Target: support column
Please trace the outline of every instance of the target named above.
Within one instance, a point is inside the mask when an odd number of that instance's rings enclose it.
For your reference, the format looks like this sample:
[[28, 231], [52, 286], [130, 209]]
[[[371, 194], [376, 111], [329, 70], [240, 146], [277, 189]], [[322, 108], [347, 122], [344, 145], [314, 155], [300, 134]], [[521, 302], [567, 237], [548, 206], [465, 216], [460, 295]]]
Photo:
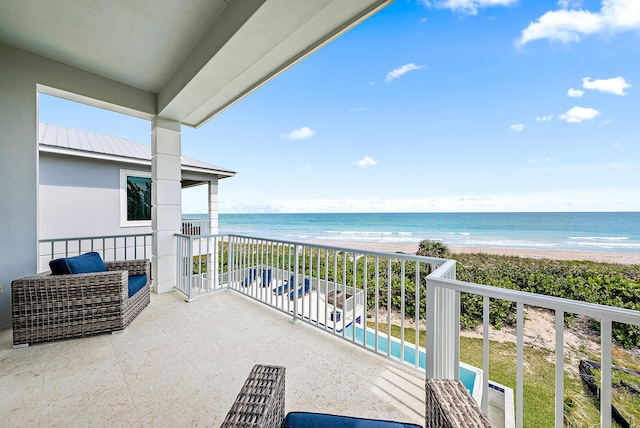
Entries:
[[218, 180], [217, 178], [208, 182], [208, 203], [209, 225], [209, 231], [208, 233], [213, 235], [218, 233]]
[[15, 59], [11, 54], [11, 49], [5, 49], [0, 43], [0, 114], [0, 196], [0, 255], [0, 329], [11, 327], [12, 318], [11, 307], [11, 280], [36, 273], [38, 264], [38, 138], [37, 99], [36, 84], [25, 69], [16, 64]]
[[152, 254], [152, 265], [153, 286], [156, 293], [168, 292], [174, 289], [176, 282], [177, 256], [177, 241], [175, 234], [180, 232], [181, 224], [181, 144], [180, 123], [157, 117], [152, 121]]
[[[218, 179], [216, 178], [208, 182], [208, 198], [209, 234], [214, 235], [218, 233]], [[219, 286], [219, 271], [218, 267], [221, 261], [217, 258], [219, 247], [218, 238], [210, 238], [212, 253], [216, 255], [216, 257], [207, 257], [208, 262], [207, 269], [210, 289], [212, 289]]]

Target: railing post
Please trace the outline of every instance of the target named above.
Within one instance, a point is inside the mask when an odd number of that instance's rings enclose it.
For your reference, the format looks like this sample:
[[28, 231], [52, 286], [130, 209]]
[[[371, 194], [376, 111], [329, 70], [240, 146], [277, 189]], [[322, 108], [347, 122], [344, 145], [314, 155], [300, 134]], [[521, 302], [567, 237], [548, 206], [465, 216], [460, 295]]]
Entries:
[[229, 234], [228, 239], [228, 243], [227, 247], [228, 255], [227, 283], [226, 289], [229, 290], [231, 288], [231, 284], [235, 277], [235, 240], [233, 236]]
[[188, 279], [187, 282], [188, 290], [187, 297], [187, 302], [193, 301], [193, 237], [188, 235], [188, 249], [187, 253], [188, 255], [186, 268], [187, 268]]
[[[212, 289], [217, 289], [219, 285], [218, 256], [218, 239], [216, 236], [213, 240], [213, 248], [210, 253], [207, 257], [207, 275], [212, 284]], [[214, 257], [210, 257], [211, 254]], [[211, 238], [207, 238], [210, 240]], [[213, 260], [210, 259], [213, 258]]]
[[426, 368], [425, 366], [426, 374], [426, 378], [436, 378], [436, 351], [435, 347], [436, 337], [435, 298], [435, 291], [436, 285], [427, 277], [426, 304]]
[[293, 317], [291, 321], [294, 325], [299, 322], [298, 317], [298, 287], [299, 279], [298, 281], [299, 269], [299, 245], [295, 243], [294, 248], [295, 253], [294, 256], [294, 275], [293, 288], [292, 292], [294, 297], [293, 300], [294, 304], [293, 311]]
[[[437, 286], [430, 277], [427, 277], [427, 350], [426, 373], [427, 378], [450, 379], [459, 379], [459, 293], [455, 290]], [[455, 262], [449, 260], [446, 264], [453, 263], [446, 275], [447, 279], [455, 279]]]

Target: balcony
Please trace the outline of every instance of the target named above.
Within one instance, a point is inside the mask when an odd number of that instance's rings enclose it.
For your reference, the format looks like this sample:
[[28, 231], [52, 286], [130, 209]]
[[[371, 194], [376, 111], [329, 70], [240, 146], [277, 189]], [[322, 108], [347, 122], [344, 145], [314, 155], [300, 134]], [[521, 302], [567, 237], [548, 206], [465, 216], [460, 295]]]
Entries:
[[[195, 423], [214, 426], [220, 423], [253, 365], [259, 363], [287, 366], [287, 409], [369, 416], [424, 424], [424, 377], [464, 378], [463, 372], [475, 371], [469, 390], [496, 426], [523, 426], [524, 401], [524, 305], [556, 311], [555, 386], [555, 426], [563, 426], [565, 350], [563, 314], [583, 314], [602, 321], [601, 352], [602, 359], [601, 426], [611, 426], [611, 323], [640, 324], [640, 317], [633, 311], [466, 283], [455, 280], [455, 261], [231, 235], [197, 235], [178, 233], [176, 291], [153, 296], [151, 304], [123, 334], [37, 345], [12, 351], [10, 330], [1, 331], [2, 384], [7, 390], [19, 392], [3, 398], [2, 416], [18, 425], [44, 423], [80, 425], [109, 420], [118, 425], [135, 423], [145, 425]], [[516, 389], [502, 388], [503, 403], [496, 403], [495, 396], [502, 386], [490, 381], [488, 327], [484, 330], [482, 367], [475, 369], [459, 364], [459, 297], [462, 292], [481, 296], [485, 308], [484, 325], [488, 326], [490, 299], [512, 300], [517, 306]], [[105, 246], [103, 237], [43, 243], [42, 259], [50, 247], [54, 256], [105, 248], [103, 257], [117, 256], [136, 257], [135, 245], [147, 248], [146, 238], [140, 242], [117, 239]], [[426, 330], [426, 347], [408, 334], [413, 325]], [[396, 310], [401, 332], [391, 337], [385, 330]], [[511, 390], [512, 401], [504, 400]]]
[[33, 345], [27, 348], [11, 349], [12, 338], [10, 329], [0, 331], [0, 389], [6, 392], [1, 399], [0, 416], [4, 426], [219, 426], [234, 400], [253, 365], [259, 363], [283, 365], [287, 368], [286, 410], [301, 410], [372, 416], [424, 424], [424, 378], [421, 372], [395, 363], [371, 353], [364, 353], [357, 347], [303, 323], [292, 324], [289, 317], [236, 292], [221, 291], [185, 304], [182, 294], [175, 292], [152, 296], [151, 305], [140, 314], [124, 333]]

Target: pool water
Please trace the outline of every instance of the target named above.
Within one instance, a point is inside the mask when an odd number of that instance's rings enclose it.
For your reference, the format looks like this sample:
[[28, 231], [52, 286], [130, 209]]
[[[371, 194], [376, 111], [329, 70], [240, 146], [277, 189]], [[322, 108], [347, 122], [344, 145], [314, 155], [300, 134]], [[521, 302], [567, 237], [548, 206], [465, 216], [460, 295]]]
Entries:
[[[463, 383], [471, 395], [473, 395], [474, 385], [476, 381], [477, 372], [466, 367], [460, 364], [460, 379]], [[406, 363], [416, 366], [416, 351], [415, 344], [405, 344], [403, 358]], [[387, 354], [388, 351], [389, 341], [386, 334], [380, 333], [378, 337], [377, 351]], [[399, 359], [401, 358], [401, 344], [399, 340], [392, 338], [391, 343], [391, 348], [389, 352], [391, 355]], [[371, 329], [366, 329], [366, 346], [376, 350], [375, 344], [376, 336]], [[426, 355], [425, 351], [419, 348], [417, 353], [418, 355], [418, 367], [426, 369]], [[363, 338], [364, 332], [363, 328], [355, 326], [355, 340], [360, 343], [363, 343]], [[344, 330], [345, 338], [353, 338], [353, 323]]]

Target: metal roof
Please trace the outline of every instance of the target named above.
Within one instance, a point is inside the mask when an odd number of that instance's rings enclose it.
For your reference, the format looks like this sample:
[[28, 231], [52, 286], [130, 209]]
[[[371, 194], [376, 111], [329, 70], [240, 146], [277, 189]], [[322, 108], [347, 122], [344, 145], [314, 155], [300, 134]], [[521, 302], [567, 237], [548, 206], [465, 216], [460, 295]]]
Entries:
[[[47, 124], [39, 124], [39, 142], [41, 150], [55, 152], [84, 157], [103, 158], [119, 161], [139, 163], [151, 166], [151, 147], [146, 145], [123, 138]], [[206, 173], [211, 173], [221, 178], [234, 176], [237, 172], [189, 157], [181, 156], [182, 170], [186, 169]]]

